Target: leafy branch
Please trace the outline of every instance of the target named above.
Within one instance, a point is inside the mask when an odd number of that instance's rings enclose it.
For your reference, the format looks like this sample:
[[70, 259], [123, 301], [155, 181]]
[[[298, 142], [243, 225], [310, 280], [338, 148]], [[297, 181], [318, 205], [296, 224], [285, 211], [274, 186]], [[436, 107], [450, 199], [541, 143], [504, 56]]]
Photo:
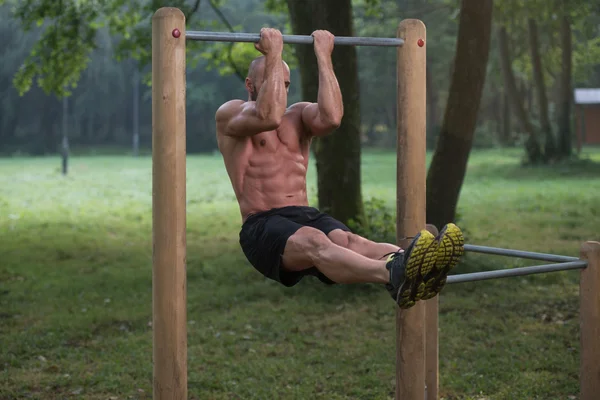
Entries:
[[[235, 74], [241, 81], [245, 81], [245, 77], [238, 68], [233, 58], [232, 52], [234, 43], [233, 42], [228, 44], [228, 52], [227, 59], [230, 66], [233, 70]], [[214, 2], [214, 0], [209, 0], [209, 3], [214, 12], [215, 12], [223, 24], [228, 28], [230, 32], [234, 33], [235, 31], [233, 27], [217, 5]]]

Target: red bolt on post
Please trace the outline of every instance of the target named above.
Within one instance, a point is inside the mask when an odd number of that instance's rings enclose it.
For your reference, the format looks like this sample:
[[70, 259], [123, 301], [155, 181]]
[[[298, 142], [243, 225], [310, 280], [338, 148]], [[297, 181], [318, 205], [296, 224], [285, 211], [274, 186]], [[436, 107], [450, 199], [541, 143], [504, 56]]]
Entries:
[[179, 29], [175, 28], [172, 32], [172, 36], [175, 38], [179, 38], [181, 33]]
[[419, 47], [423, 47], [424, 45], [424, 40], [422, 39], [418, 39], [417, 43]]

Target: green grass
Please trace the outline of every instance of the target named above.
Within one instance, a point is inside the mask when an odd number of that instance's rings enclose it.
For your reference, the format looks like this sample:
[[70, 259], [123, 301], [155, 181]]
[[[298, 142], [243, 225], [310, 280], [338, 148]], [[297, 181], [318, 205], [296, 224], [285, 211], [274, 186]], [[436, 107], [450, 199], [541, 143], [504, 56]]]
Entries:
[[[0, 160], [0, 399], [152, 399], [151, 252], [151, 159], [104, 156], [73, 158], [69, 177], [60, 176], [58, 158], [20, 158]], [[237, 243], [240, 217], [220, 156], [189, 156], [188, 161], [188, 290], [189, 390], [191, 399], [391, 399], [394, 391], [395, 329], [394, 304], [385, 291], [373, 285], [327, 287], [310, 278], [290, 290], [262, 278], [246, 261]], [[576, 271], [448, 286], [440, 297], [440, 387], [444, 399], [569, 399], [578, 397], [578, 273]], [[470, 243], [576, 255], [583, 240], [600, 240], [597, 225], [600, 208], [600, 151], [587, 150], [590, 161], [543, 168], [519, 168], [520, 151], [479, 151], [472, 154], [459, 205], [460, 220]], [[384, 198], [393, 208], [395, 191], [395, 155], [368, 153], [363, 156], [363, 195]], [[519, 260], [469, 254], [457, 272], [528, 265]], [[316, 183], [314, 165], [309, 172], [309, 189], [314, 199]]]

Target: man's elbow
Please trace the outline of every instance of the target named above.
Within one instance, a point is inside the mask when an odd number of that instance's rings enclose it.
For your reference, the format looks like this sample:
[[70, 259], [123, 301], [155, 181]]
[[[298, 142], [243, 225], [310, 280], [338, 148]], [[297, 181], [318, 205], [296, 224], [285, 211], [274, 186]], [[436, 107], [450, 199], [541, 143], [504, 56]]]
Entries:
[[282, 121], [283, 117], [283, 113], [273, 112], [262, 113], [258, 112], [257, 116], [263, 126], [268, 130], [273, 130], [279, 127]]
[[339, 128], [341, 124], [342, 120], [342, 116], [341, 114], [339, 115], [332, 115], [327, 118], [323, 123], [328, 130], [334, 130]]
[[340, 117], [333, 118], [331, 122], [331, 127], [332, 129], [336, 129], [340, 127], [341, 125], [342, 120], [342, 116], [338, 116]]
[[343, 106], [339, 105], [335, 107], [333, 107], [333, 108], [327, 115], [326, 121], [331, 129], [337, 129], [341, 125], [343, 116], [344, 114], [344, 110]]
[[265, 125], [265, 130], [274, 130], [278, 128], [281, 124], [282, 122], [283, 116], [270, 116], [268, 117], [263, 119], [264, 127]]

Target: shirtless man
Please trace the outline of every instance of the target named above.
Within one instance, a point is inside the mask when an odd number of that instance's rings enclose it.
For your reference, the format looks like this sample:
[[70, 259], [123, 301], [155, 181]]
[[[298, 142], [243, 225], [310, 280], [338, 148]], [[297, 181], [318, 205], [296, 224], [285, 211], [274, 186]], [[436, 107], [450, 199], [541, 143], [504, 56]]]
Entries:
[[239, 205], [243, 224], [240, 234], [240, 244], [248, 260], [264, 276], [289, 287], [295, 285], [306, 275], [315, 276], [327, 284], [382, 283], [401, 308], [410, 308], [416, 301], [434, 297], [443, 288], [448, 273], [463, 253], [463, 239], [461, 231], [454, 224], [448, 224], [436, 238], [428, 230], [422, 230], [404, 251], [395, 245], [370, 241], [353, 233], [344, 224], [308, 205], [306, 177], [311, 139], [332, 133], [340, 125], [343, 114], [342, 96], [332, 65], [331, 55], [334, 45], [334, 36], [325, 30], [312, 33], [319, 72], [318, 103], [300, 102], [287, 107], [287, 95], [290, 83], [290, 69], [282, 59], [283, 40], [279, 30], [263, 28], [260, 40], [254, 47], [264, 55], [251, 62], [245, 84], [249, 96], [247, 101], [233, 100], [222, 105], [216, 113], [217, 141]]

